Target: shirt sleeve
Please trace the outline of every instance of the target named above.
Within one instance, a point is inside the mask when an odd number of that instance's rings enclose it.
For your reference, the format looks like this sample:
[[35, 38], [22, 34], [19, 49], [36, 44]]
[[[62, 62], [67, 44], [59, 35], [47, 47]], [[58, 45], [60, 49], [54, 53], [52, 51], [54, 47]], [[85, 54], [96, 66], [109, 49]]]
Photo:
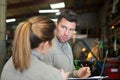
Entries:
[[78, 70], [75, 70], [71, 71], [71, 72], [69, 76], [71, 78], [78, 78], [77, 71]]

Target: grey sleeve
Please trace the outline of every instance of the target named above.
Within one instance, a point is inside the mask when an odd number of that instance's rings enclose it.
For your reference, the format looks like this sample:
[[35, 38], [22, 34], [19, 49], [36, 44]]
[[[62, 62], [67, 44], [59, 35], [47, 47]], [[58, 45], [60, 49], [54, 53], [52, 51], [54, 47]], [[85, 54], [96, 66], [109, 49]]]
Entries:
[[69, 76], [71, 78], [78, 78], [77, 71], [78, 70], [75, 70], [71, 71], [71, 72]]

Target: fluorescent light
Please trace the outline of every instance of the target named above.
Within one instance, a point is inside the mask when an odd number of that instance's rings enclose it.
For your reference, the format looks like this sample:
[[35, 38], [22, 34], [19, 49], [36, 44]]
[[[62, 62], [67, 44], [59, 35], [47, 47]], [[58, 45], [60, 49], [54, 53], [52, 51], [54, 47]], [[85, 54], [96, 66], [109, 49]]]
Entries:
[[87, 38], [87, 35], [85, 34], [81, 35], [83, 34], [77, 34], [76, 37], [77, 39], [86, 38]]
[[39, 10], [39, 13], [56, 13], [60, 11], [61, 10], [55, 9], [53, 10]]
[[50, 4], [50, 6], [52, 9], [59, 8], [64, 8], [65, 7], [65, 3], [63, 2], [60, 3]]
[[57, 19], [50, 19], [53, 20], [55, 22], [57, 22]]
[[60, 15], [61, 12], [57, 12], [56, 15]]
[[7, 23], [11, 22], [15, 22], [17, 20], [14, 18], [10, 19], [7, 19], [6, 21]]

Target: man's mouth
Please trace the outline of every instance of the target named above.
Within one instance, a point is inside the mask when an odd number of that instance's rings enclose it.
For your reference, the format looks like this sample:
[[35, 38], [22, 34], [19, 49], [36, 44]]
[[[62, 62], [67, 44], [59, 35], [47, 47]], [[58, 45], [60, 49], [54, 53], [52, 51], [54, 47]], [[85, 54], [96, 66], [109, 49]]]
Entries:
[[63, 38], [61, 39], [65, 41], [67, 38], [68, 37], [61, 37]]

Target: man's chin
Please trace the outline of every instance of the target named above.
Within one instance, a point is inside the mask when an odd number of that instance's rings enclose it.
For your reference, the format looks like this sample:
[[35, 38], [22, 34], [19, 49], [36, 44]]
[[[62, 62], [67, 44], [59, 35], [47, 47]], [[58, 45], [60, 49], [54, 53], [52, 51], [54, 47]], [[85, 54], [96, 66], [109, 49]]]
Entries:
[[58, 40], [62, 43], [66, 43], [68, 41], [64, 39], [60, 39]]
[[59, 41], [62, 43], [66, 43], [68, 41], [64, 40]]

